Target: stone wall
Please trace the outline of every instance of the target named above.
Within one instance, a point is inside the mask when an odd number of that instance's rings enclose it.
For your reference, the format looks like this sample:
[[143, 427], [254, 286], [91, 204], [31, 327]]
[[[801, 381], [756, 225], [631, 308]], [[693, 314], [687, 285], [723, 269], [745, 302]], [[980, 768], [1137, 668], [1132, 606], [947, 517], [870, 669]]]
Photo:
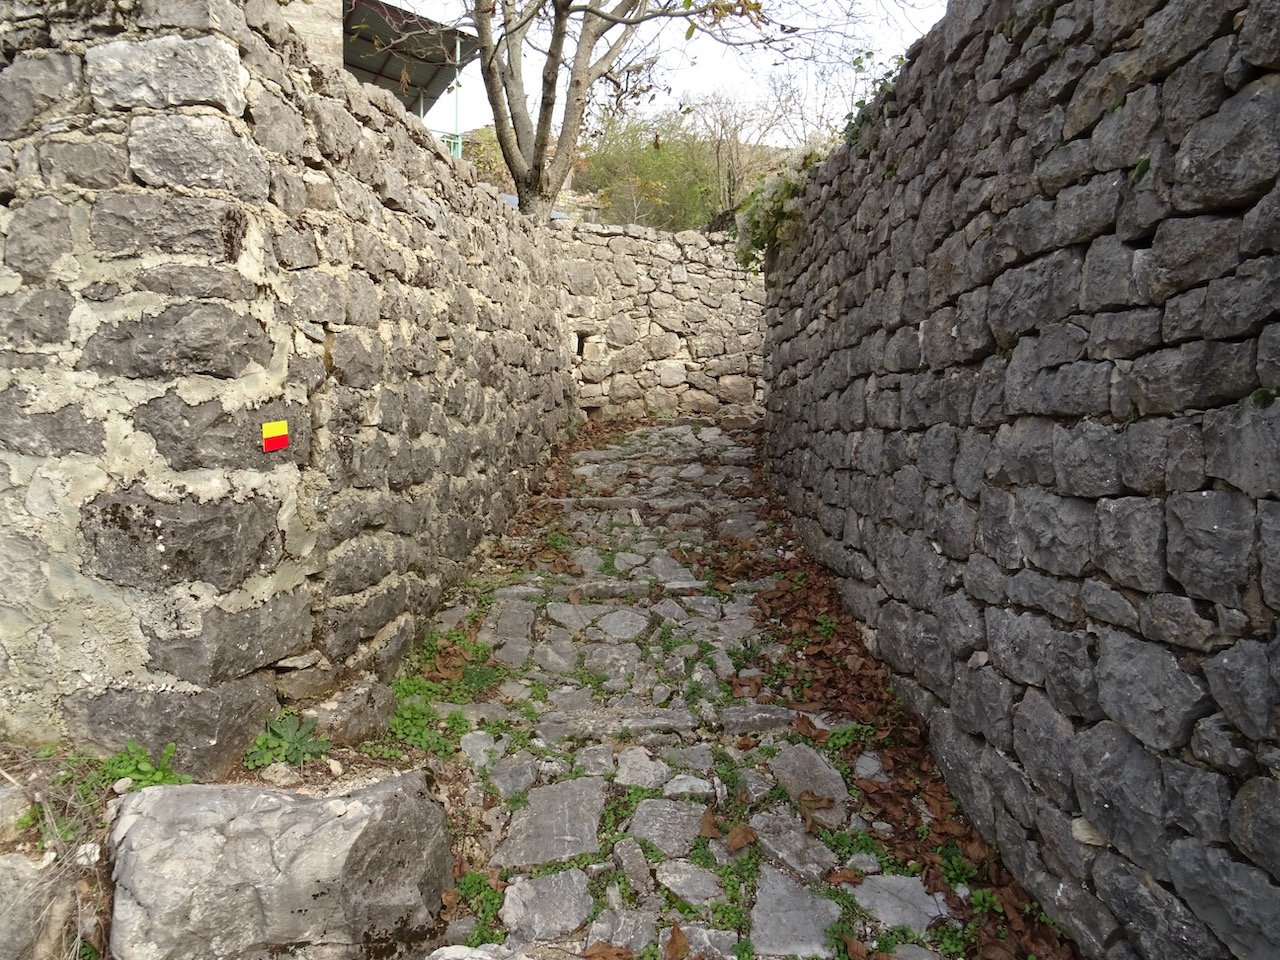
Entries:
[[997, 0], [954, 0], [947, 16], [913, 52], [892, 93], [806, 183], [801, 235], [771, 262], [766, 354], [773, 369], [767, 415], [772, 466], [813, 547], [844, 579], [844, 592], [909, 704], [927, 717], [936, 754], [966, 811], [1012, 870], [1092, 958], [1175, 960], [1280, 957], [1280, 740], [1276, 723], [1280, 695], [1280, 404], [1272, 403], [1280, 386], [1280, 5], [1274, 0]]
[[555, 221], [551, 227], [566, 274], [567, 324], [575, 354], [581, 407], [607, 415], [662, 416], [684, 415], [755, 416], [763, 399], [763, 279], [738, 267], [733, 242], [726, 233], [708, 235], [692, 231], [671, 235], [636, 226], [598, 226]]
[[[131, 736], [155, 747], [176, 738], [188, 769], [211, 776], [233, 763], [278, 704], [348, 690], [386, 706], [386, 692], [369, 681], [390, 676], [419, 623], [482, 536], [502, 529], [561, 429], [578, 415], [561, 305], [563, 278], [549, 258], [547, 235], [481, 189], [389, 95], [308, 60], [274, 0], [141, 0], [128, 3], [8, 3], [0, 14], [0, 356], [0, 702], [9, 735], [43, 742], [67, 733], [79, 743], [114, 750]], [[261, 425], [287, 419], [289, 448], [264, 454]]]

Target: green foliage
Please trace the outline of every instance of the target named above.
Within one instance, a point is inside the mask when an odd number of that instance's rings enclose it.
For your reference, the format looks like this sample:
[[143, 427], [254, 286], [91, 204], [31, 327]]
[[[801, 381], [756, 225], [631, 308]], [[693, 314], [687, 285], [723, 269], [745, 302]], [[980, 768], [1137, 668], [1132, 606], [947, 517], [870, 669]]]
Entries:
[[952, 887], [970, 884], [977, 875], [977, 870], [964, 856], [962, 852], [953, 844], [948, 844], [936, 850], [941, 860], [941, 870], [945, 881]]
[[388, 724], [388, 732], [395, 739], [407, 745], [441, 757], [451, 756], [456, 750], [456, 746], [440, 729], [440, 719], [437, 711], [424, 701], [420, 694], [412, 692], [420, 678], [399, 678], [392, 684], [397, 700], [396, 708]]
[[171, 764], [176, 752], [176, 745], [173, 741], [166, 744], [159, 758], [153, 760], [151, 752], [132, 740], [128, 740], [124, 749], [102, 761], [99, 767], [84, 778], [82, 783], [95, 792], [126, 777], [133, 781], [130, 790], [134, 791], [156, 785], [191, 783], [192, 777], [173, 770]]
[[738, 943], [733, 946], [731, 950], [737, 960], [755, 960], [755, 952], [753, 942], [749, 939], [741, 939]]
[[545, 540], [550, 548], [561, 553], [571, 553], [577, 546], [576, 542], [570, 537], [564, 533], [552, 531], [546, 534]]
[[275, 718], [267, 721], [265, 731], [257, 737], [246, 753], [243, 762], [245, 767], [252, 769], [278, 762], [299, 766], [308, 760], [322, 758], [331, 747], [330, 740], [315, 736], [316, 717], [302, 721], [295, 710], [285, 710]]
[[816, 623], [818, 632], [824, 639], [830, 639], [834, 636], [836, 629], [836, 621], [827, 614], [823, 613], [818, 615]]
[[1003, 914], [1003, 909], [995, 892], [989, 888], [979, 888], [971, 891], [970, 898], [970, 904], [973, 910], [979, 915], [994, 914]]
[[758, 268], [794, 235], [798, 225], [801, 206], [798, 198], [808, 178], [810, 169], [825, 156], [825, 148], [807, 147], [793, 152], [781, 169], [771, 175], [750, 194], [738, 213], [736, 223], [738, 236], [737, 257], [740, 264], [747, 269]]
[[866, 742], [873, 738], [877, 732], [875, 727], [855, 721], [830, 731], [824, 747], [830, 752], [840, 752], [853, 744]]
[[612, 837], [617, 835], [623, 822], [630, 818], [640, 803], [646, 799], [661, 798], [662, 790], [632, 786], [628, 786], [624, 792], [616, 794], [607, 801], [604, 808], [600, 830], [601, 836]]

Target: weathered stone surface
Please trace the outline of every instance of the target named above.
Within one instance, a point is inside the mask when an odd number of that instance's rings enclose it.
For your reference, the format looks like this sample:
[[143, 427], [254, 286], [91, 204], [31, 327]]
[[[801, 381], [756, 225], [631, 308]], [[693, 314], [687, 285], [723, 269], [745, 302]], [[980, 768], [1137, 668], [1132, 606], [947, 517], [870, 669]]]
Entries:
[[[215, 399], [194, 406], [184, 402], [174, 388], [162, 396], [138, 407], [134, 414], [134, 426], [152, 436], [160, 453], [176, 471], [220, 466], [231, 468], [269, 470], [282, 463], [294, 463], [301, 467], [309, 463], [311, 446], [311, 418], [301, 404], [276, 401], [251, 409], [228, 411]], [[268, 453], [261, 448], [259, 427], [263, 422], [286, 420], [289, 425], [289, 448]]]
[[[314, 949], [336, 958], [365, 957], [370, 949], [398, 958], [431, 934], [443, 890], [451, 884], [451, 861], [443, 811], [431, 795], [423, 773], [409, 773], [343, 797], [313, 799], [249, 787], [184, 786], [152, 788], [124, 799], [113, 832], [116, 888], [110, 948], [121, 959], [189, 957], [209, 952], [228, 959], [258, 957], [263, 950]], [[183, 838], [177, 849], [171, 842], [176, 835]]]
[[834, 902], [805, 889], [766, 863], [760, 871], [755, 904], [751, 912], [752, 942], [758, 956], [796, 956], [828, 958], [834, 956], [825, 934], [825, 929], [839, 918], [840, 910]]
[[1097, 676], [1100, 702], [1106, 713], [1154, 749], [1170, 750], [1187, 744], [1196, 721], [1213, 711], [1206, 683], [1182, 671], [1175, 656], [1158, 645], [1147, 643], [1122, 631], [1108, 629], [1099, 631], [1100, 653]]
[[1206, 473], [1210, 476], [1222, 478], [1252, 498], [1280, 497], [1280, 404], [1260, 405], [1252, 400], [1245, 400], [1232, 406], [1206, 412], [1204, 422]]
[[1094, 508], [1092, 504], [1079, 498], [1063, 498], [1026, 489], [1015, 495], [1015, 531], [1021, 551], [1038, 567], [1057, 575], [1081, 575], [1088, 563], [1094, 523]]
[[29, 393], [16, 385], [0, 392], [0, 444], [12, 452], [35, 456], [59, 456], [73, 453], [100, 454], [104, 447], [105, 432], [101, 422], [87, 419], [80, 408], [72, 405], [51, 412], [31, 413], [27, 407], [32, 399]]
[[637, 952], [656, 942], [658, 934], [655, 916], [639, 910], [622, 910], [606, 909], [593, 921], [587, 936], [587, 943], [591, 945], [600, 942], [630, 949]]
[[138, 117], [131, 122], [128, 142], [131, 172], [143, 182], [150, 185], [227, 191], [247, 201], [263, 202], [268, 192], [267, 164], [256, 145], [236, 134], [226, 120], [213, 116], [162, 115]]
[[1203, 669], [1214, 698], [1230, 721], [1250, 739], [1260, 740], [1272, 733], [1280, 700], [1280, 693], [1270, 672], [1269, 659], [1276, 656], [1266, 644], [1253, 640], [1241, 640], [1231, 648], [1204, 662]]
[[704, 806], [695, 802], [653, 799], [646, 799], [638, 805], [626, 830], [636, 838], [651, 843], [670, 858], [687, 856], [700, 829]]
[[593, 901], [588, 889], [587, 875], [577, 868], [532, 879], [519, 879], [506, 889], [502, 908], [499, 915], [503, 923], [515, 937], [527, 940], [553, 940], [567, 936], [585, 924], [591, 914]]
[[1271, 75], [1260, 78], [1233, 96], [1214, 114], [1200, 121], [1186, 135], [1176, 156], [1173, 199], [1176, 209], [1191, 212], [1234, 206], [1258, 199], [1270, 188], [1280, 166], [1280, 77]]
[[1254, 503], [1244, 494], [1218, 491], [1172, 495], [1167, 502], [1168, 545], [1167, 550], [1169, 574], [1192, 596], [1238, 607], [1248, 577], [1248, 568], [1253, 539], [1254, 519]]
[[160, 636], [152, 632], [148, 648], [151, 655], [150, 667], [203, 686], [243, 676], [256, 669], [304, 652], [311, 645], [311, 591], [303, 587], [240, 611], [229, 612], [217, 606], [205, 611], [197, 629]]
[[968, 732], [982, 735], [1000, 750], [1009, 750], [1013, 745], [1012, 712], [1017, 693], [1014, 684], [991, 667], [966, 665], [957, 668], [957, 675], [952, 697], [952, 709], [957, 723]]
[[803, 822], [796, 816], [779, 811], [765, 810], [751, 818], [750, 825], [757, 833], [761, 847], [767, 856], [779, 861], [810, 883], [820, 882], [837, 864], [837, 857], [825, 844], [806, 833]]
[[278, 706], [270, 680], [260, 675], [232, 681], [195, 693], [166, 690], [109, 690], [95, 694], [81, 692], [68, 697], [64, 704], [68, 729], [76, 741], [106, 755], [122, 749], [132, 739], [158, 756], [170, 740], [178, 745], [174, 768], [204, 781], [223, 777], [237, 763]]
[[78, 368], [109, 376], [164, 378], [194, 374], [231, 378], [242, 375], [252, 362], [266, 368], [270, 361], [273, 347], [259, 321], [247, 314], [236, 312], [220, 304], [199, 302], [172, 306], [155, 315], [145, 315], [141, 320], [100, 326], [85, 345]]
[[1240, 53], [1244, 60], [1255, 65], [1275, 69], [1280, 67], [1280, 5], [1274, 0], [1253, 0], [1246, 13], [1239, 35]]
[[4, 262], [31, 282], [60, 277], [77, 270], [72, 257], [74, 239], [71, 230], [71, 206], [48, 196], [33, 199], [17, 207], [10, 222], [4, 250]]
[[1071, 809], [1075, 802], [1074, 786], [1070, 767], [1060, 761], [1062, 757], [1070, 756], [1075, 733], [1074, 726], [1066, 717], [1054, 709], [1049, 699], [1037, 689], [1029, 688], [1013, 714], [1013, 743], [1015, 752], [1033, 783], [1058, 805], [1065, 809]]
[[171, 503], [149, 497], [139, 484], [113, 493], [101, 494], [81, 509], [81, 528], [87, 548], [88, 569], [102, 578], [124, 585], [149, 589], [201, 579], [226, 592], [254, 573], [272, 570], [279, 555], [280, 537], [276, 528], [274, 504], [260, 500], [201, 502], [191, 497]]
[[0, 74], [0, 140], [12, 140], [25, 133], [41, 115], [59, 106], [74, 103], [81, 80], [81, 62], [79, 57], [65, 54], [51, 53], [45, 56], [20, 55], [7, 64]]
[[1196, 602], [1187, 597], [1171, 594], [1158, 594], [1147, 598], [1142, 604], [1140, 617], [1141, 631], [1145, 638], [1195, 650], [1208, 651], [1221, 644], [1220, 638], [1215, 638], [1216, 624], [1200, 615]]
[[238, 118], [245, 107], [244, 89], [247, 77], [241, 66], [238, 52], [224, 39], [208, 36], [189, 38], [164, 36], [142, 41], [125, 40], [91, 46], [86, 55], [89, 86], [96, 108], [105, 111], [143, 107], [160, 109], [177, 106], [212, 105]]
[[107, 257], [135, 256], [147, 252], [188, 253], [204, 255], [216, 262], [233, 262], [239, 258], [245, 238], [248, 220], [240, 207], [223, 200], [187, 197], [106, 193], [98, 196], [93, 205], [90, 223], [90, 235], [97, 249]]
[[1257, 777], [1248, 781], [1235, 796], [1230, 809], [1230, 835], [1232, 842], [1256, 864], [1269, 872], [1273, 881], [1280, 877], [1280, 783], [1271, 777]]
[[1162, 781], [1158, 762], [1138, 741], [1117, 724], [1105, 721], [1077, 736], [1071, 762], [1073, 777], [1082, 813], [1116, 849], [1160, 879], [1169, 878], [1167, 836], [1163, 823]]
[[1227, 956], [1221, 944], [1184, 904], [1147, 874], [1123, 858], [1104, 852], [1095, 863], [1092, 876], [1100, 898], [1121, 920], [1130, 936], [1146, 955], [1179, 960], [1221, 959]]
[[605, 802], [605, 782], [598, 778], [588, 777], [531, 789], [528, 794], [528, 804], [515, 812], [509, 825], [507, 838], [498, 849], [493, 863], [504, 866], [536, 866], [594, 851], [599, 847], [596, 833]]
[[656, 867], [655, 876], [660, 885], [685, 902], [695, 905], [705, 904], [713, 900], [723, 898], [724, 892], [716, 874], [712, 871], [683, 860], [669, 860], [661, 863]]
[[35, 957], [37, 944], [49, 940], [51, 932], [56, 936], [61, 932], [48, 929], [50, 909], [58, 895], [57, 885], [49, 873], [19, 852], [0, 855], [0, 896], [6, 908], [0, 914], [0, 935], [14, 958]]
[[888, 927], [902, 926], [923, 932], [935, 918], [949, 915], [943, 895], [927, 893], [919, 877], [892, 875], [879, 875], [864, 878], [862, 883], [853, 888], [852, 894], [859, 905]]
[[69, 319], [76, 302], [71, 295], [60, 289], [34, 289], [0, 296], [0, 338], [13, 345], [20, 347], [66, 340], [69, 330]]
[[1215, 714], [1198, 722], [1193, 731], [1191, 750], [1195, 758], [1218, 769], [1237, 776], [1247, 775], [1257, 769], [1253, 754], [1243, 745], [1243, 737], [1227, 720], [1223, 714]]
[[644, 747], [632, 747], [620, 752], [617, 757], [617, 770], [615, 778], [616, 783], [627, 786], [636, 786], [646, 788], [660, 788], [671, 778], [672, 770], [664, 761], [653, 758]]
[[317, 719], [317, 732], [335, 744], [353, 746], [376, 739], [384, 733], [396, 707], [395, 697], [390, 688], [376, 681], [360, 680], [347, 687], [332, 697], [304, 709], [303, 715]]
[[813, 820], [830, 829], [841, 829], [848, 820], [849, 791], [841, 775], [828, 760], [812, 748], [803, 744], [792, 744], [785, 747], [771, 762], [771, 770], [778, 781], [796, 802], [806, 791], [831, 802], [831, 806], [813, 811]]
[[1147, 591], [1161, 590], [1168, 580], [1165, 570], [1165, 529], [1163, 504], [1159, 500], [1125, 497], [1098, 500], [1097, 508], [1097, 535], [1092, 554], [1094, 563], [1108, 574], [1120, 585]]
[[1235, 861], [1222, 849], [1205, 846], [1194, 838], [1175, 841], [1170, 848], [1169, 865], [1173, 883], [1178, 894], [1221, 941], [1238, 957], [1268, 957], [1280, 952], [1280, 930], [1274, 920], [1280, 910], [1280, 887], [1271, 882], [1263, 872]]

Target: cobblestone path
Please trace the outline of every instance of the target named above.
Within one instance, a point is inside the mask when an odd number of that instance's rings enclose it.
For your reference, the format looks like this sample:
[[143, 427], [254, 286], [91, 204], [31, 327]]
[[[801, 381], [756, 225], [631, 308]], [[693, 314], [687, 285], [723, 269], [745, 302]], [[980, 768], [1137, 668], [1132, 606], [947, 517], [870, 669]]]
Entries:
[[[545, 955], [556, 948], [599, 960], [779, 957], [1025, 957], [1033, 946], [1039, 959], [1073, 957], [980, 841], [961, 823], [924, 747], [918, 723], [895, 705], [881, 670], [866, 656], [830, 582], [796, 549], [788, 523], [761, 488], [751, 435], [698, 424], [641, 426], [596, 449], [575, 452], [550, 472], [547, 488], [460, 598], [441, 614], [416, 668], [426, 678], [493, 677], [493, 686], [469, 703], [434, 705], [459, 736], [460, 752], [440, 778], [461, 843], [458, 890], [450, 896], [445, 944], [503, 943], [508, 950]], [[398, 688], [402, 703], [412, 698], [413, 683]]]

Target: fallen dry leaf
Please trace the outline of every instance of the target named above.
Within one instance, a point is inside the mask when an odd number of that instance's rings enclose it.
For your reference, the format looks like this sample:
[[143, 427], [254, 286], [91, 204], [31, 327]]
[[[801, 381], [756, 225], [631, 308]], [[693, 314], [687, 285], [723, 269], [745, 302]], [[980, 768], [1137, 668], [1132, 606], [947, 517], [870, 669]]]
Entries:
[[602, 941], [596, 941], [584, 951], [583, 957], [589, 960], [633, 960], [634, 954], [629, 947], [613, 945]]
[[856, 885], [861, 883], [863, 878], [859, 872], [851, 868], [841, 868], [841, 869], [831, 871], [824, 880], [829, 884], [836, 886], [843, 884]]
[[711, 808], [707, 808], [703, 813], [699, 833], [699, 837], [710, 839], [719, 839], [723, 836], [717, 825], [714, 812]]
[[730, 854], [735, 854], [749, 846], [758, 839], [758, 834], [753, 828], [747, 825], [740, 824], [731, 829], [727, 838], [727, 849]]
[[669, 937], [664, 950], [664, 960], [686, 960], [689, 953], [689, 940], [682, 930], [678, 922], [674, 922], [671, 928]]

